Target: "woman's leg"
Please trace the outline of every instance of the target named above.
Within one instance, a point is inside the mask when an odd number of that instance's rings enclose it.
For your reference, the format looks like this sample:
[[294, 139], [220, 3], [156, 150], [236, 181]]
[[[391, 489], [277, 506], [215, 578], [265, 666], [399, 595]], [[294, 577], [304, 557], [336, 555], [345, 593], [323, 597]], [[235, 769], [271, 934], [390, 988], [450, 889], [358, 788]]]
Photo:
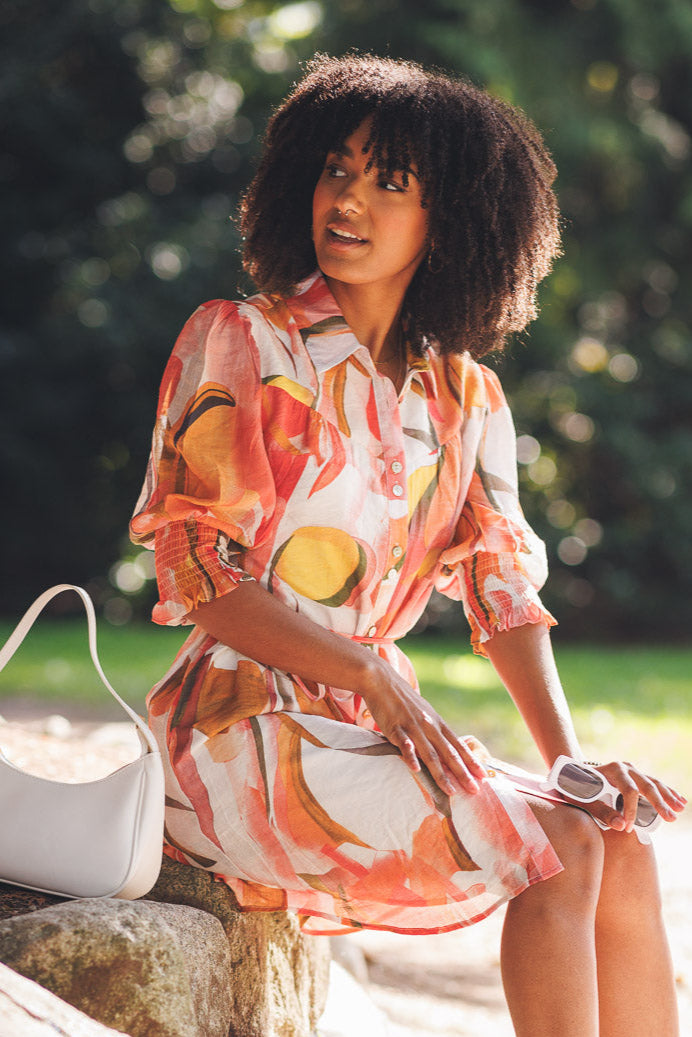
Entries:
[[532, 886], [509, 903], [502, 938], [502, 971], [504, 988], [517, 1037], [595, 1037], [599, 1034], [595, 926], [604, 858], [603, 840], [597, 827], [582, 811], [535, 799], [529, 802], [564, 866], [562, 873]]
[[662, 918], [656, 863], [652, 847], [640, 845], [634, 834], [602, 833], [605, 849], [604, 871], [596, 917], [596, 943], [600, 1012], [600, 1037], [674, 1037], [678, 1034], [677, 1005], [672, 964]]

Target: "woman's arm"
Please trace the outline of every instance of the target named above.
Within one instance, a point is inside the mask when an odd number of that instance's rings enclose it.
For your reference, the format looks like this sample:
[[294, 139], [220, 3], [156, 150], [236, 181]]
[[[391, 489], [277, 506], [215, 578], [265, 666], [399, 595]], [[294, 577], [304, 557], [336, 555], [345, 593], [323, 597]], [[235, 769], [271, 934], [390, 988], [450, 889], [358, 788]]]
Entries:
[[459, 788], [472, 792], [478, 789], [476, 779], [485, 777], [485, 770], [429, 704], [384, 660], [368, 648], [324, 628], [289, 608], [256, 583], [248, 582], [239, 585], [235, 590], [193, 610], [188, 618], [216, 639], [259, 662], [312, 681], [354, 692], [363, 698], [380, 730], [387, 739], [399, 748], [406, 763], [414, 771], [420, 770], [420, 760], [426, 765], [440, 788], [448, 794]]
[[[559, 755], [567, 755], [579, 760], [583, 759], [569, 709], [558, 674], [550, 642], [549, 629], [542, 624], [528, 624], [496, 634], [486, 643], [487, 654], [518, 708], [548, 768]], [[640, 772], [637, 768], [626, 762], [613, 762], [599, 767], [611, 783], [622, 792], [624, 803], [622, 814], [598, 802], [589, 808], [600, 820], [618, 830], [632, 830], [639, 794], [647, 798], [665, 819], [672, 820], [687, 802], [663, 783]]]
[[541, 623], [525, 625], [496, 633], [485, 645], [489, 659], [517, 706], [548, 769], [559, 755], [566, 755], [579, 760], [583, 759], [570, 712], [557, 670], [547, 626]]

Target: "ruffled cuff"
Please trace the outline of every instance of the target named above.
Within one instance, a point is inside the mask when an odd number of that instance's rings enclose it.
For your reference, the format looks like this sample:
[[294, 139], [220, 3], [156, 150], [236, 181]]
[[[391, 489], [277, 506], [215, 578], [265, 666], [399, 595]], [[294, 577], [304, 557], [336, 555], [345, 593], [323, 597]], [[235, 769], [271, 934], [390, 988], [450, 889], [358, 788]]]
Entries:
[[488, 657], [484, 644], [496, 633], [528, 624], [544, 623], [548, 627], [556, 625], [556, 620], [541, 602], [537, 588], [522, 564], [520, 555], [510, 553], [497, 555], [493, 554], [477, 553], [464, 561], [459, 574], [462, 579], [462, 598], [467, 619], [471, 628], [471, 643], [475, 654]]
[[160, 598], [152, 612], [153, 621], [162, 625], [189, 625], [188, 613], [200, 605], [235, 590], [239, 583], [255, 579], [239, 564], [243, 549], [221, 531], [189, 519], [170, 523], [156, 531], [155, 540], [156, 571]]

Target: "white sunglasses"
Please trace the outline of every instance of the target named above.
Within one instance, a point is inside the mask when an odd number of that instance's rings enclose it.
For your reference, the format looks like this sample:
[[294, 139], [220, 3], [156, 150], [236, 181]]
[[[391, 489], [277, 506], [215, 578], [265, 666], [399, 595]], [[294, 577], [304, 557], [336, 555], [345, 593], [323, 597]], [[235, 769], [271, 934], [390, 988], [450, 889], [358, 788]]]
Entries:
[[[598, 771], [587, 764], [577, 762], [566, 756], [559, 756], [554, 763], [546, 779], [540, 786], [544, 791], [557, 791], [569, 798], [581, 803], [604, 802], [615, 809], [621, 811], [623, 806], [623, 795]], [[638, 836], [640, 831], [650, 833], [661, 823], [661, 817], [650, 802], [639, 796], [634, 824]], [[593, 817], [598, 826], [605, 831], [610, 827]]]

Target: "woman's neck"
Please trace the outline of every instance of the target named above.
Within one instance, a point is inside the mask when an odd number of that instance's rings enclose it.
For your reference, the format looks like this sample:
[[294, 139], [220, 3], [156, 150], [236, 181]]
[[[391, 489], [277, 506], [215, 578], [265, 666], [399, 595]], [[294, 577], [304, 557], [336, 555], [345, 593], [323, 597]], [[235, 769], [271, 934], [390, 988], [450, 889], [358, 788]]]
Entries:
[[326, 281], [348, 324], [361, 344], [369, 350], [374, 362], [382, 361], [398, 353], [401, 341], [400, 320], [403, 303], [403, 294], [389, 290], [378, 284], [348, 284], [325, 276]]

